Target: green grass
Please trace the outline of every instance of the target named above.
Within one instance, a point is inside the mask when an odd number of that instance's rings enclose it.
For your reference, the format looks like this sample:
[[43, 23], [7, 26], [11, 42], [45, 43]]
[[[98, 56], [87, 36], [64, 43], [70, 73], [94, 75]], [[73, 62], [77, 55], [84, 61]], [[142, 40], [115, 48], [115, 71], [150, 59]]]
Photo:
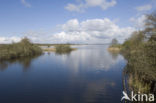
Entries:
[[41, 54], [42, 52], [41, 48], [33, 44], [26, 38], [25, 38], [20, 41], [21, 42], [5, 45], [0, 45], [0, 60], [12, 59], [20, 57], [31, 56]]

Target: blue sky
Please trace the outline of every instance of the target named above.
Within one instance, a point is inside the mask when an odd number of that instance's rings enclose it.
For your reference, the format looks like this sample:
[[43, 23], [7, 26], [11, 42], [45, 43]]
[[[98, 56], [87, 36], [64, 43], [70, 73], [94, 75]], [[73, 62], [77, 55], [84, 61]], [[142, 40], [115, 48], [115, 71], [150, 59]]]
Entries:
[[[34, 42], [49, 43], [61, 43], [65, 42], [80, 43], [95, 43], [97, 42], [102, 43], [108, 42], [114, 37], [118, 38], [122, 40], [128, 37], [132, 31], [133, 31], [137, 28], [138, 24], [143, 22], [140, 20], [144, 20], [143, 14], [149, 13], [156, 9], [154, 7], [156, 4], [155, 0], [0, 0], [0, 43], [6, 43], [14, 41], [19, 41], [22, 37], [26, 36]], [[129, 33], [124, 33], [129, 30]]]

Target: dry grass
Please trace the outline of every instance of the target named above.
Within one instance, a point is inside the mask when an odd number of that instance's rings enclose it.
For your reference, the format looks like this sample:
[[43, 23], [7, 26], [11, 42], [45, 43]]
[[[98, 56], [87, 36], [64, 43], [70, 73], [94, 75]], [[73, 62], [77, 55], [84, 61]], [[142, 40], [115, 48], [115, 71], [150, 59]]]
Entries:
[[42, 50], [44, 51], [51, 52], [55, 52], [57, 50], [54, 48], [46, 48]]
[[108, 50], [110, 52], [120, 52], [121, 49], [117, 47], [109, 47]]
[[130, 85], [131, 90], [134, 90], [135, 92], [139, 92], [138, 91], [142, 93], [148, 93], [150, 90], [150, 84], [145, 83], [140, 79], [138, 78], [137, 74], [133, 75], [135, 74], [131, 75], [130, 74], [128, 81], [129, 87]]

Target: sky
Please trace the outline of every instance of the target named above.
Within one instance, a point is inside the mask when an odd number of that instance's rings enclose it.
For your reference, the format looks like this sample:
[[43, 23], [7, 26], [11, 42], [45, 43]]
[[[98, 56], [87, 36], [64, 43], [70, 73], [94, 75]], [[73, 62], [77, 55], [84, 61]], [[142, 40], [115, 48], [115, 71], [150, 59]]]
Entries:
[[28, 37], [32, 42], [37, 43], [83, 43], [94, 44], [98, 43], [102, 44], [111, 42], [112, 38], [117, 38], [119, 42], [122, 42], [129, 37], [135, 30], [139, 30], [143, 29], [146, 18], [145, 14], [148, 14], [155, 10], [156, 6], [156, 0], [0, 0], [0, 43], [7, 43], [18, 42], [24, 37]]

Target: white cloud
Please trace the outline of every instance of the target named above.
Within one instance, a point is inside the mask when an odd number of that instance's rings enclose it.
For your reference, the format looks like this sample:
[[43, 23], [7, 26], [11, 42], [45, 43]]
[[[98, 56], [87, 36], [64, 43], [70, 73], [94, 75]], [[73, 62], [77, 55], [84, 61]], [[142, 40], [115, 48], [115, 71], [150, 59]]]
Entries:
[[108, 9], [106, 8], [113, 7], [116, 3], [116, 1], [114, 0], [109, 1], [107, 0], [85, 0], [88, 7], [93, 7], [98, 6], [102, 8], [104, 10]]
[[62, 25], [63, 30], [66, 31], [71, 32], [75, 31], [79, 31], [79, 27], [80, 29], [79, 25], [79, 21], [76, 19], [71, 19], [73, 20], [69, 20], [67, 23]]
[[137, 7], [136, 8], [137, 11], [148, 11], [152, 9], [152, 5], [148, 4], [146, 5], [145, 5]]
[[[32, 41], [34, 43], [47, 43], [51, 41], [49, 38], [49, 35], [47, 31], [40, 30], [36, 31], [33, 31], [32, 30], [22, 33], [24, 38], [25, 37], [26, 37], [30, 39], [30, 41]], [[51, 35], [50, 34], [50, 36], [51, 36]]]
[[31, 7], [31, 3], [30, 5], [27, 1], [26, 3], [26, 0], [21, 0], [21, 3], [26, 7], [30, 8]]
[[72, 4], [70, 3], [66, 5], [68, 6], [65, 6], [65, 10], [66, 9], [70, 11], [82, 12], [83, 11], [87, 8], [92, 7], [99, 7], [104, 10], [109, 9], [107, 8], [112, 7], [116, 4], [116, 0], [110, 0], [112, 1], [104, 0], [83, 0], [83, 2], [78, 4]]
[[20, 37], [16, 37], [15, 36], [11, 37], [0, 37], [0, 43], [7, 43], [18, 42], [22, 39]]
[[79, 12], [85, 11], [82, 9], [84, 9], [84, 5], [82, 4], [77, 5], [73, 4], [69, 4], [71, 3], [67, 4], [68, 5], [64, 8], [70, 11], [74, 11]]
[[122, 41], [130, 36], [130, 35], [134, 30], [135, 29], [131, 27], [121, 28], [109, 19], [107, 18], [103, 19], [92, 19], [80, 22], [77, 19], [73, 19], [66, 22], [68, 23], [63, 24], [62, 27], [62, 32], [57, 33], [51, 37], [52, 41], [56, 43], [68, 43], [66, 42], [75, 43], [109, 43], [112, 39], [113, 38], [117, 38], [117, 39]]
[[130, 18], [130, 20], [134, 25], [136, 29], [144, 29], [147, 18], [147, 16], [145, 15], [141, 15], [141, 16], [134, 18], [135, 17]]

